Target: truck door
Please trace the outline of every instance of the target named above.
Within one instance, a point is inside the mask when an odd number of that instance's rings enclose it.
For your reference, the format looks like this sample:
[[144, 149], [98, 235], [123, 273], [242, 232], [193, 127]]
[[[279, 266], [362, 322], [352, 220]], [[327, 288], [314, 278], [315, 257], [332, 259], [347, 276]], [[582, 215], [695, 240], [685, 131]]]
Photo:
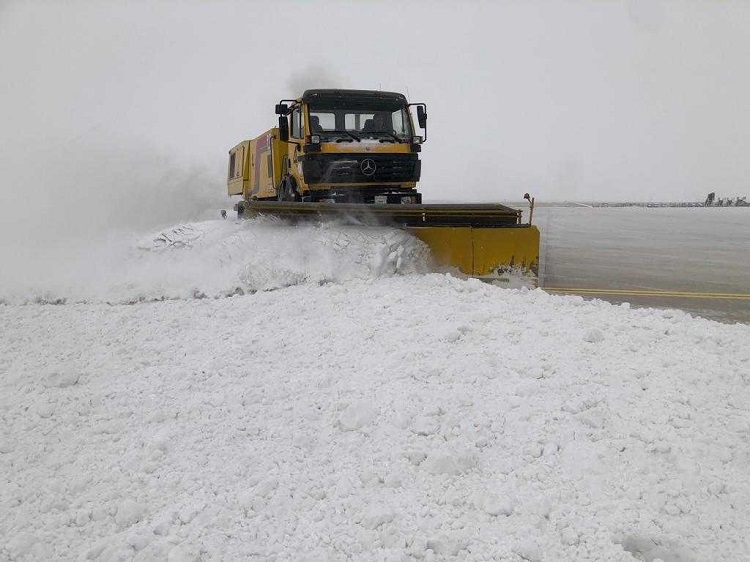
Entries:
[[301, 147], [304, 141], [305, 131], [305, 127], [303, 115], [303, 108], [302, 104], [298, 104], [293, 109], [291, 115], [290, 140], [289, 148], [290, 150], [290, 171], [297, 181], [299, 187], [303, 182], [302, 164], [299, 158], [301, 151]]

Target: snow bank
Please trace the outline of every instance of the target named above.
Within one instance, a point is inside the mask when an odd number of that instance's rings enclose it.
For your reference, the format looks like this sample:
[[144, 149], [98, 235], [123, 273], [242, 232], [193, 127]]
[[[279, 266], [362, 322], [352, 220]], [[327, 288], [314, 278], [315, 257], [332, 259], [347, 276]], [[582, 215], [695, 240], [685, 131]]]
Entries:
[[141, 301], [201, 297], [214, 297], [276, 289], [298, 284], [316, 284], [426, 271], [429, 265], [429, 250], [422, 242], [403, 231], [395, 229], [337, 225], [333, 223], [293, 225], [268, 219], [252, 220], [216, 220], [178, 224], [145, 236], [113, 235], [101, 240], [91, 240], [82, 247], [69, 247], [27, 258], [25, 268], [0, 272], [0, 299], [10, 303], [37, 302], [96, 302], [125, 303]]
[[750, 476], [748, 472], [750, 326], [718, 324], [675, 311], [637, 310], [525, 290], [504, 290], [478, 282], [434, 275], [354, 279], [346, 283], [304, 283], [279, 290], [217, 299], [193, 299], [131, 305], [73, 304], [66, 306], [0, 306], [0, 422], [3, 428], [0, 444], [0, 537], [0, 560], [450, 560], [682, 562], [745, 560], [750, 556]]

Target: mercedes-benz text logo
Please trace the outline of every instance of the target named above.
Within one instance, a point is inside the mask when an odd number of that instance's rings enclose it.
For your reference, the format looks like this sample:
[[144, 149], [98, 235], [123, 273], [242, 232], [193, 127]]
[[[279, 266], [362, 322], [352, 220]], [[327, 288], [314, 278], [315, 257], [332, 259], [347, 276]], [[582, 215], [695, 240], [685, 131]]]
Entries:
[[363, 160], [360, 165], [360, 168], [363, 174], [368, 176], [372, 176], [375, 172], [377, 168], [376, 164], [373, 160], [368, 158]]

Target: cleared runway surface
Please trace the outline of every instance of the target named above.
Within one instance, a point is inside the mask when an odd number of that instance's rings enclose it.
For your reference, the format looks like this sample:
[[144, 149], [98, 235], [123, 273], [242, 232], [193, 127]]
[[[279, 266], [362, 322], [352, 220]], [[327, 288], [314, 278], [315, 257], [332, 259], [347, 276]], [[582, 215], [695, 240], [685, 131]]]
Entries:
[[685, 309], [690, 313], [725, 322], [750, 322], [750, 208], [641, 208], [540, 207], [535, 210], [534, 221], [542, 231], [540, 286], [553, 292], [580, 294], [588, 298], [599, 298], [613, 302], [629, 302], [634, 305]]

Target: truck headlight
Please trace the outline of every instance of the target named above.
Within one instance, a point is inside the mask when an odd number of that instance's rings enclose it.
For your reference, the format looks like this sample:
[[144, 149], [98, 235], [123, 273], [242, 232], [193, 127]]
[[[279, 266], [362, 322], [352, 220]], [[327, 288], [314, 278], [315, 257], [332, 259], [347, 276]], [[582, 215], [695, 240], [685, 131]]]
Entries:
[[312, 144], [319, 144], [320, 142], [320, 136], [318, 135], [312, 135], [310, 138], [311, 145]]
[[423, 137], [414, 135], [412, 138], [412, 143], [415, 144], [421, 144], [423, 141]]

